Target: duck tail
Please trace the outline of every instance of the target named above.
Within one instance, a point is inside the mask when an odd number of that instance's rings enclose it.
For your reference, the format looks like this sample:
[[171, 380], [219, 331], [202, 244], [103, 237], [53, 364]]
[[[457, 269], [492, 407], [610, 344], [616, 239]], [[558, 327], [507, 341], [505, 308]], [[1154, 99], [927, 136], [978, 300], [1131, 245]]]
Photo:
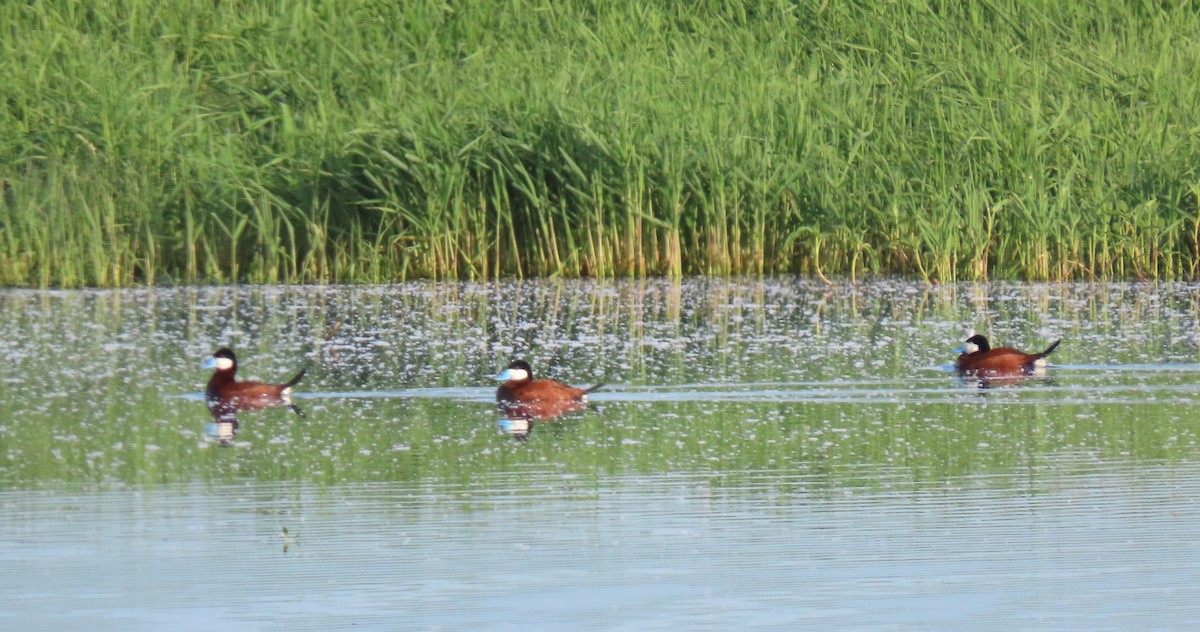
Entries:
[[289, 388], [299, 383], [304, 376], [307, 370], [307, 366], [298, 372], [294, 377], [283, 385], [284, 388]]
[[1039, 358], [1044, 358], [1050, 355], [1057, 347], [1061, 341], [1061, 338], [1053, 342], [1050, 346], [1038, 355]]
[[605, 386], [606, 386], [606, 383], [599, 383], [586, 389], [584, 393], [591, 393], [596, 391]]

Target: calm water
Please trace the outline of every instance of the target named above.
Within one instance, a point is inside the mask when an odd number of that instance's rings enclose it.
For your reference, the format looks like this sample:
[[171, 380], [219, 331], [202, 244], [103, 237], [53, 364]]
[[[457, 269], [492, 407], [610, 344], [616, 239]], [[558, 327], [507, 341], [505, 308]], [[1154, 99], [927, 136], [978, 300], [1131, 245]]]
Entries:
[[[423, 283], [380, 287], [212, 288], [110, 292], [0, 292], [0, 629], [176, 630], [479, 629], [729, 630], [734, 629], [1190, 629], [1200, 617], [1200, 422], [1192, 410], [1200, 398], [1200, 287], [1188, 285], [974, 285], [933, 287], [897, 282], [831, 288], [805, 281]], [[238, 350], [242, 377], [279, 381], [308, 365], [298, 398], [307, 420], [282, 409], [244, 414], [236, 445], [223, 449], [207, 439], [201, 361], [221, 344]], [[610, 383], [592, 398], [599, 408], [536, 427], [524, 442], [500, 431], [490, 378], [514, 356], [526, 357], [540, 373], [579, 385]], [[1047, 376], [1003, 389], [961, 385], [947, 369], [956, 345], [972, 331], [1033, 351], [1063, 337]]]

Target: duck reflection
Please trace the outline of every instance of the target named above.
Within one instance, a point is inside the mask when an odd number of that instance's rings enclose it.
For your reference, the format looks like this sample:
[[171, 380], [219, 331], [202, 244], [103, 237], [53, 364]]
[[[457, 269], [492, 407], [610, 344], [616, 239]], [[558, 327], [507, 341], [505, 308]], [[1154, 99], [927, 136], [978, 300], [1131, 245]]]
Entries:
[[223, 447], [231, 446], [236, 436], [238, 425], [238, 421], [235, 415], [231, 413], [218, 415], [214, 413], [214, 421], [208, 425], [207, 432], [208, 437], [218, 443]]
[[982, 374], [963, 374], [959, 376], [959, 383], [970, 388], [986, 389], [1012, 387], [1037, 384], [1042, 385], [1051, 385], [1055, 382], [1052, 377], [1047, 377], [1043, 367], [1030, 372], [1020, 371], [1001, 372], [997, 371], [992, 371]]
[[527, 439], [532, 430], [533, 425], [528, 418], [502, 418], [497, 421], [497, 426], [499, 431], [504, 434], [508, 434], [518, 441], [523, 441]]

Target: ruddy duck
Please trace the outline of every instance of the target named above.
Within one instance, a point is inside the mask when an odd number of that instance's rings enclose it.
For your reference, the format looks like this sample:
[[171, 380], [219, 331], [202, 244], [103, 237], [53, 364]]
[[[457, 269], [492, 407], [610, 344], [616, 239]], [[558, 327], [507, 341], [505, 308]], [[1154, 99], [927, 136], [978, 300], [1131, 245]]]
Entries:
[[584, 389], [569, 386], [550, 379], [533, 379], [531, 366], [523, 360], [515, 360], [495, 378], [502, 382], [496, 393], [497, 406], [507, 417], [525, 420], [531, 419], [545, 421], [586, 408], [588, 394], [602, 387], [603, 383]]
[[220, 348], [204, 363], [203, 368], [216, 369], [207, 384], [205, 393], [207, 406], [217, 423], [217, 438], [224, 442], [231, 440], [236, 432], [238, 423], [236, 413], [245, 410], [258, 410], [277, 405], [286, 405], [303, 418], [304, 412], [290, 400], [291, 390], [305, 375], [306, 369], [302, 369], [290, 380], [282, 385], [250, 381], [236, 381], [237, 362], [235, 354], [229, 348]]
[[960, 349], [962, 352], [955, 364], [956, 371], [961, 375], [972, 377], [1014, 377], [1035, 374], [1046, 365], [1045, 357], [1051, 354], [1062, 340], [1055, 340], [1044, 352], [1029, 354], [1011, 347], [991, 348], [988, 339], [982, 335], [974, 335], [966, 340]]

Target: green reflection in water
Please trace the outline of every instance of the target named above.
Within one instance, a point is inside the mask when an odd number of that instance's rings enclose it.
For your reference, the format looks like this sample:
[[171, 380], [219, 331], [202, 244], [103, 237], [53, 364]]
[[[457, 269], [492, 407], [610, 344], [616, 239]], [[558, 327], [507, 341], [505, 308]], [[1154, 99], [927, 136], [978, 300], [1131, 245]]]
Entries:
[[[321, 484], [391, 481], [469, 486], [486, 474], [519, 478], [529, 471], [565, 471], [586, 479], [624, 473], [704, 473], [717, 485], [733, 487], [767, 471], [780, 485], [822, 489], [938, 484], [968, 475], [995, 476], [1000, 484], [1034, 489], [1040, 467], [1084, 467], [1092, 458], [1181, 459], [1195, 455], [1197, 426], [1189, 412], [1197, 393], [1197, 288], [1184, 285], [1003, 285], [930, 288], [896, 281], [832, 288], [809, 282], [696, 279], [686, 281], [435, 283], [366, 287], [209, 288], [98, 292], [8, 291], [0, 299], [0, 485], [10, 489], [64, 485], [174, 483], [188, 481], [305, 481]], [[244, 414], [237, 447], [218, 449], [203, 438], [209, 418], [197, 394], [208, 376], [197, 364], [223, 343], [238, 350], [243, 378], [282, 379], [304, 364], [310, 372], [297, 391], [310, 419], [299, 419], [284, 409]], [[612, 383], [594, 398], [601, 409], [536, 427], [528, 441], [518, 442], [497, 433], [489, 378], [513, 356], [529, 358], [538, 373], [576, 384]], [[1050, 379], [987, 392], [963, 387], [941, 370], [970, 328], [999, 343], [1034, 349], [1062, 336]], [[405, 397], [404, 392], [433, 387], [448, 389], [439, 396]], [[338, 391], [359, 397], [321, 397]]]

